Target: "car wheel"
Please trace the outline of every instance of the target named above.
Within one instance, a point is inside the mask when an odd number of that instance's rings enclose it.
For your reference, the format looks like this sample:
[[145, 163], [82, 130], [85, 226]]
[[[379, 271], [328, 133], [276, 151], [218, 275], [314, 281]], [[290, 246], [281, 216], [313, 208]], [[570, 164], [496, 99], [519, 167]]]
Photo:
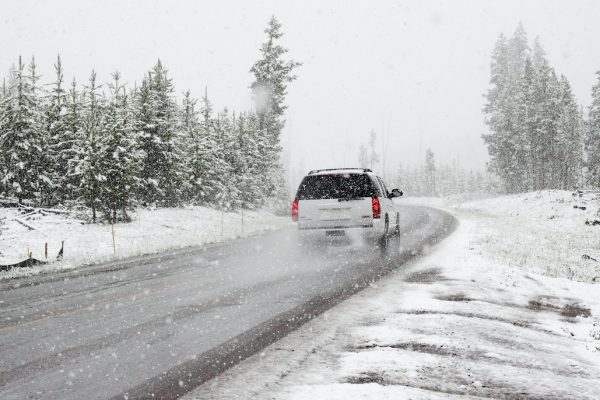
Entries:
[[386, 216], [384, 233], [382, 237], [380, 238], [379, 243], [379, 247], [386, 250], [389, 244], [389, 219], [387, 215]]
[[394, 233], [398, 238], [400, 235], [400, 220], [399, 213], [397, 213], [396, 220], [396, 224], [394, 232]]

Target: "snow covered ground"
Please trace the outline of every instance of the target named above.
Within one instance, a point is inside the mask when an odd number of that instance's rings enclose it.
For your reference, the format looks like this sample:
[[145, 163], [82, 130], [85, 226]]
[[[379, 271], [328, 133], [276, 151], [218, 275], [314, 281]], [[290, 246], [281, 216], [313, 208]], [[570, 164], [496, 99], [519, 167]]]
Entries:
[[[543, 191], [488, 199], [468, 201], [460, 197], [433, 199], [407, 198], [406, 202], [424, 203], [447, 210], [460, 218], [476, 218], [480, 232], [476, 239], [478, 251], [487, 258], [525, 270], [555, 277], [563, 277], [580, 281], [590, 282], [600, 279], [600, 192], [586, 192], [580, 196], [568, 191]], [[593, 221], [597, 221], [598, 225], [592, 225]]]
[[112, 226], [105, 224], [85, 224], [75, 219], [59, 215], [33, 215], [25, 222], [36, 229], [32, 231], [14, 219], [23, 219], [16, 209], [0, 208], [0, 219], [6, 217], [5, 229], [0, 235], [0, 265], [24, 260], [30, 251], [34, 258], [45, 260], [44, 249], [48, 242], [48, 259], [55, 260], [64, 239], [64, 261], [31, 268], [14, 269], [7, 272], [0, 272], [0, 280], [39, 273], [45, 271], [68, 269], [85, 264], [101, 262], [131, 256], [159, 252], [164, 250], [221, 241], [251, 234], [263, 230], [279, 228], [290, 223], [288, 218], [278, 217], [263, 211], [243, 212], [243, 229], [241, 213], [225, 213], [205, 207], [186, 207], [153, 210], [139, 209], [130, 223], [119, 223], [114, 226], [115, 238], [115, 248], [113, 253]]
[[[446, 201], [437, 203], [453, 211], [460, 221], [456, 232], [429, 255], [396, 272], [308, 323], [298, 330], [189, 394], [185, 399], [244, 399], [248, 398], [281, 399], [435, 399], [458, 398], [565, 399], [599, 399], [600, 394], [600, 292], [593, 279], [599, 268], [591, 260], [580, 258], [582, 253], [598, 259], [600, 227], [585, 225], [585, 220], [596, 216], [599, 204], [593, 193], [574, 200], [568, 192], [542, 192], [461, 203]], [[573, 204], [583, 206], [585, 200], [586, 211], [573, 208]]]

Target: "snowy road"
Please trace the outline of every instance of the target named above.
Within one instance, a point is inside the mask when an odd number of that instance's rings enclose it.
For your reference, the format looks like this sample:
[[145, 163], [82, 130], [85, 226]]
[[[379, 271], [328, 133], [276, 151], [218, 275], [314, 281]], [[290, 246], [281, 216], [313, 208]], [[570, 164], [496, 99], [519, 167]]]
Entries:
[[183, 250], [60, 274], [34, 277], [2, 283], [0, 287], [0, 399], [65, 399], [146, 398], [175, 398], [293, 330], [307, 320], [368, 285], [374, 279], [403, 264], [426, 246], [446, 236], [454, 227], [454, 218], [440, 211], [416, 207], [402, 207], [403, 235], [400, 250], [386, 259], [364, 247], [339, 246], [309, 251], [296, 245], [295, 232], [290, 229], [222, 244]]

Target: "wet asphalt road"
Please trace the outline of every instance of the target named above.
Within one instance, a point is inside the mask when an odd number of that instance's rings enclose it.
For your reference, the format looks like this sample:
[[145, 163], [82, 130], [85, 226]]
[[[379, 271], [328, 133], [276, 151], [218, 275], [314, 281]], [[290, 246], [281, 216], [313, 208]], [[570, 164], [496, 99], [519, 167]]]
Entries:
[[291, 228], [225, 243], [174, 251], [154, 256], [139, 257], [121, 262], [88, 267], [78, 271], [27, 278], [0, 283], [0, 399], [51, 399], [176, 398], [288, 333], [311, 318], [358, 291], [392, 269], [399, 268], [428, 246], [444, 238], [454, 229], [455, 220], [447, 214], [433, 209], [405, 206], [400, 208], [402, 235], [385, 254], [367, 245], [338, 244], [313, 248], [299, 245], [295, 230]]

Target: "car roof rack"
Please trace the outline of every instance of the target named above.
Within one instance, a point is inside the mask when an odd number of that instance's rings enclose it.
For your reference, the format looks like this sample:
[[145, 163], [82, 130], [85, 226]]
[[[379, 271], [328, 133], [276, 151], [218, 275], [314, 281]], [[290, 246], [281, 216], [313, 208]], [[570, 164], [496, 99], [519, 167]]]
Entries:
[[366, 168], [331, 168], [329, 169], [322, 169], [312, 170], [307, 174], [310, 175], [315, 174], [321, 172], [331, 171], [348, 170], [361, 170], [366, 173], [367, 172], [374, 172], [370, 169]]

